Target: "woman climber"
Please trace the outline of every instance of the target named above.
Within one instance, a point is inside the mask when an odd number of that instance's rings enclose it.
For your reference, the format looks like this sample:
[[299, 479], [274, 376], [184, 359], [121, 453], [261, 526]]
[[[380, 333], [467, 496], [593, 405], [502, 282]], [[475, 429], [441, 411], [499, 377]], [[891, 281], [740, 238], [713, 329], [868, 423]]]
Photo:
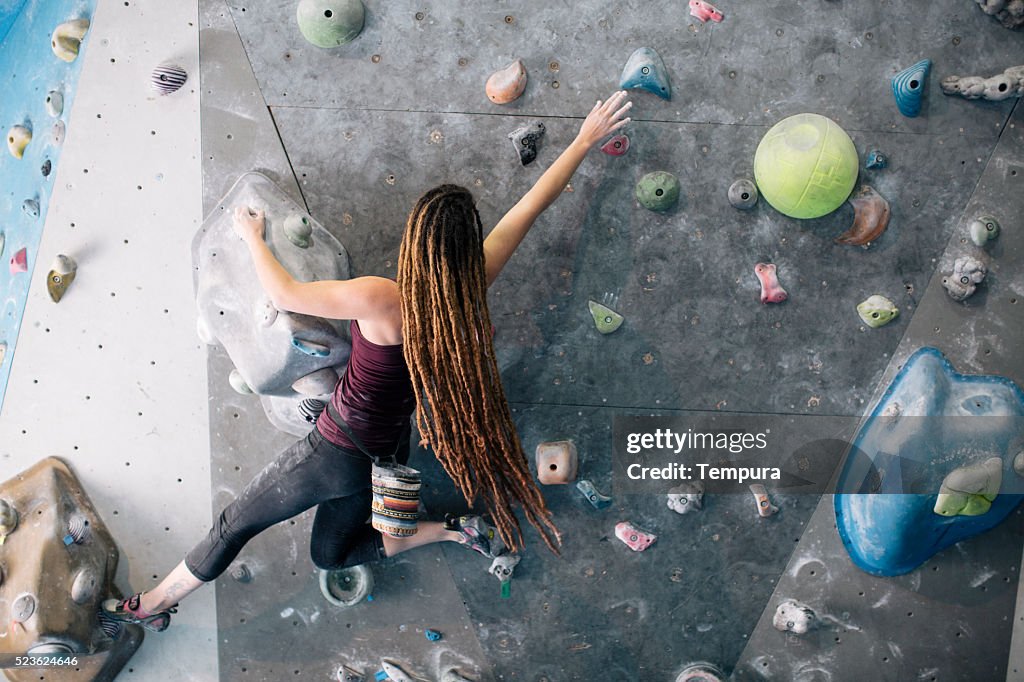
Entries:
[[[585, 156], [597, 143], [629, 122], [625, 91], [593, 106], [572, 143], [484, 239], [481, 220], [469, 190], [453, 185], [440, 185], [421, 196], [409, 215], [399, 254], [397, 280], [367, 276], [344, 281], [298, 282], [282, 267], [264, 241], [264, 216], [245, 207], [236, 207], [233, 226], [248, 248], [262, 286], [278, 309], [320, 317], [351, 320], [352, 349], [347, 369], [309, 435], [291, 446], [264, 468], [219, 515], [209, 533], [154, 589], [124, 599], [104, 601], [100, 615], [104, 620], [138, 624], [157, 632], [167, 628], [178, 602], [205, 583], [218, 578], [253, 536], [316, 505], [310, 551], [316, 567], [332, 570], [378, 560], [423, 545], [444, 541], [459, 542], [490, 558], [523, 546], [521, 527], [511, 505], [518, 503], [547, 546], [556, 553], [561, 538], [529, 469], [504, 394], [494, 352], [486, 292], [541, 213], [561, 194]], [[447, 517], [445, 522], [419, 522], [416, 534], [401, 538], [382, 534], [366, 522], [370, 514], [372, 454], [391, 456], [404, 465], [409, 453], [409, 421], [414, 410], [419, 433], [469, 503], [481, 497], [497, 528], [477, 516]]]

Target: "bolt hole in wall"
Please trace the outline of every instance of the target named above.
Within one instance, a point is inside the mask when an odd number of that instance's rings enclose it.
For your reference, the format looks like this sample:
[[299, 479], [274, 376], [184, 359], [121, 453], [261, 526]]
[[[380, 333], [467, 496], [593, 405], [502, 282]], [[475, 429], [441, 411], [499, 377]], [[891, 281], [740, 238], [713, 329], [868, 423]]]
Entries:
[[[32, 134], [19, 159], [7, 149], [0, 150], [0, 243], [0, 410], [2, 406], [24, 312], [27, 295], [38, 257], [52, 260], [57, 254], [37, 254], [64, 135], [57, 131], [61, 124], [66, 128], [71, 125], [71, 111], [82, 61], [81, 55], [88, 48], [89, 34], [82, 40], [79, 57], [68, 63], [56, 56], [51, 45], [51, 35], [56, 27], [70, 20], [91, 17], [97, 0], [56, 1], [50, 0], [0, 0], [0, 126], [5, 132], [19, 125]], [[23, 265], [9, 266], [12, 257], [24, 248], [26, 257]], [[26, 200], [35, 200], [39, 211], [27, 212], [21, 209]], [[59, 94], [63, 105], [58, 111], [53, 93]], [[39, 171], [44, 166], [50, 170], [45, 175]]]

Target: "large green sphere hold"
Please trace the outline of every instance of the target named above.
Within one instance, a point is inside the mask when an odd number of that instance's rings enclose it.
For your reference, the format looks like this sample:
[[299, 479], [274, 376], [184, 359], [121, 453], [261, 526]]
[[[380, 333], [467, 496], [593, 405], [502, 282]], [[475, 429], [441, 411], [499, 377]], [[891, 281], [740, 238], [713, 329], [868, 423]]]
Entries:
[[656, 171], [643, 176], [635, 187], [635, 194], [638, 202], [646, 208], [653, 211], [666, 211], [673, 207], [678, 199], [680, 191], [679, 183], [676, 177], [670, 173], [663, 171]]
[[847, 199], [855, 185], [858, 174], [858, 155], [851, 139], [834, 121], [817, 114], [805, 113], [789, 117], [779, 122], [766, 133], [757, 148], [754, 160], [755, 179], [762, 196], [776, 209], [787, 216], [804, 219], [815, 218], [831, 213]]
[[300, 0], [297, 10], [297, 19], [299, 28], [304, 37], [313, 45], [323, 48], [332, 48], [348, 43], [360, 34], [364, 25], [365, 11], [361, 0]]

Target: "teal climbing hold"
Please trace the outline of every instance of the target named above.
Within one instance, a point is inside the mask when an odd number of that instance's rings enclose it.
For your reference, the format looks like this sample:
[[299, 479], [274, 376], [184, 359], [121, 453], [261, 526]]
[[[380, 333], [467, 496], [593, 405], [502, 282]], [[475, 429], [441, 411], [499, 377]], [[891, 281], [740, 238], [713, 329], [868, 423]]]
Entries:
[[297, 9], [297, 21], [301, 33], [311, 44], [323, 48], [331, 48], [346, 44], [356, 38], [363, 29], [365, 18], [365, 9], [361, 0], [300, 0]]
[[677, 178], [670, 173], [663, 171], [656, 171], [643, 176], [638, 183], [635, 190], [637, 201], [647, 209], [660, 212], [669, 210], [678, 200], [680, 189]]
[[666, 67], [660, 55], [653, 48], [643, 47], [633, 52], [629, 58], [623, 70], [620, 81], [620, 88], [625, 89], [643, 88], [666, 100], [671, 100], [671, 88]]
[[915, 117], [919, 115], [923, 100], [923, 91], [931, 66], [930, 59], [924, 59], [896, 74], [892, 79], [892, 88], [898, 109], [905, 117]]

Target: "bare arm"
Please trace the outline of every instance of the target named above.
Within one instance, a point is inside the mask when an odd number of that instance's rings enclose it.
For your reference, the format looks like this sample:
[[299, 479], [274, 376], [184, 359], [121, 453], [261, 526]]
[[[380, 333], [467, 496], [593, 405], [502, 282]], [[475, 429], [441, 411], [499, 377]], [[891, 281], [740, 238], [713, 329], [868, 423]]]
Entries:
[[624, 102], [626, 94], [623, 90], [614, 94], [605, 102], [598, 101], [582, 124], [579, 134], [569, 146], [541, 176], [535, 184], [499, 222], [484, 241], [485, 263], [488, 285], [492, 284], [541, 213], [557, 199], [591, 148], [608, 135], [626, 125], [632, 119], [622, 118], [632, 106], [632, 102]]
[[252, 212], [246, 207], [238, 206], [235, 210], [233, 226], [248, 247], [261, 285], [277, 309], [334, 319], [374, 319], [392, 312], [390, 304], [397, 301], [395, 285], [392, 281], [379, 277], [361, 277], [346, 281], [332, 280], [309, 282], [299, 282], [281, 265], [264, 240], [264, 216], [262, 211]]

